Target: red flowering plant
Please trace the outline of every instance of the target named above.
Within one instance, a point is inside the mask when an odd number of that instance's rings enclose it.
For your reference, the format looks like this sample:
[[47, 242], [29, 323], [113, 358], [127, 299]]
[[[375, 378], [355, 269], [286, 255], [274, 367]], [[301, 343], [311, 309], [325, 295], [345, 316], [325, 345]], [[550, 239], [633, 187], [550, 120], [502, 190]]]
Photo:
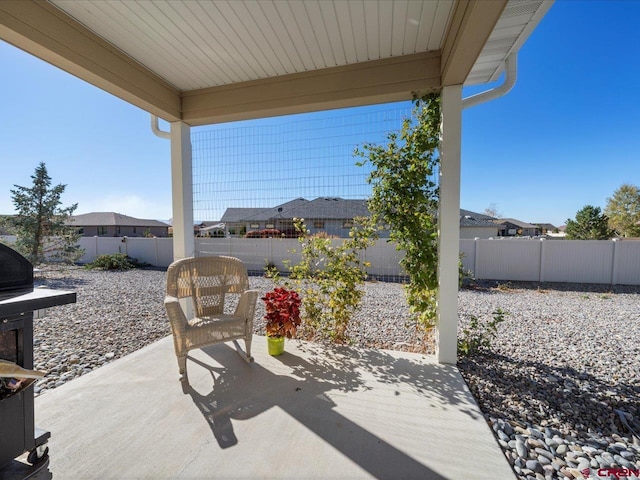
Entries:
[[276, 287], [273, 291], [267, 293], [261, 298], [265, 303], [266, 315], [263, 317], [266, 321], [266, 332], [268, 337], [282, 337], [293, 338], [301, 322], [300, 313], [301, 300], [297, 292], [280, 287]]

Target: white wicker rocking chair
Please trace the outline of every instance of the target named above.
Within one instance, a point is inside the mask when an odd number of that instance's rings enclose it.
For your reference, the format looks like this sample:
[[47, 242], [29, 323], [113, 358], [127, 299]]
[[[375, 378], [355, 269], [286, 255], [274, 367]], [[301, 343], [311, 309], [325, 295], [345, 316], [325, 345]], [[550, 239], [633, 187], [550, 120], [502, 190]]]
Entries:
[[[211, 344], [233, 341], [238, 352], [246, 362], [252, 362], [251, 351], [251, 343], [253, 331], [253, 320], [258, 294], [258, 290], [249, 290], [247, 270], [243, 262], [234, 257], [215, 256], [179, 259], [168, 267], [165, 306], [171, 326], [181, 381], [187, 381], [186, 361], [188, 352]], [[233, 314], [225, 313], [225, 300], [231, 293], [239, 296], [237, 306]], [[183, 298], [191, 298], [195, 317], [188, 319], [179, 302]], [[243, 352], [238, 343], [237, 339], [245, 339], [245, 351]]]

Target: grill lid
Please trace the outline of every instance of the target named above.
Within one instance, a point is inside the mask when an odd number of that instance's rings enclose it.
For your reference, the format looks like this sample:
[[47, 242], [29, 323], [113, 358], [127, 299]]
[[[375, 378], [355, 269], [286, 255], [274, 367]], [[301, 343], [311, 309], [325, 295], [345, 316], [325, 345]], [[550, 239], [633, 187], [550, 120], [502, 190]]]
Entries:
[[0, 244], [0, 291], [23, 289], [33, 287], [33, 266], [27, 259], [11, 248], [3, 244]]

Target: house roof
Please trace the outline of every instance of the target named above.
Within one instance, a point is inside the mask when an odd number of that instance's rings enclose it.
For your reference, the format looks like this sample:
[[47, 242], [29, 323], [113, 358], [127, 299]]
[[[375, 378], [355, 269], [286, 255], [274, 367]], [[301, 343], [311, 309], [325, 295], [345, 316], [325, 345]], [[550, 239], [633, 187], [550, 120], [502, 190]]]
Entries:
[[124, 226], [147, 227], [170, 227], [166, 223], [155, 220], [143, 219], [136, 218], [113, 212], [93, 212], [89, 213], [72, 216], [68, 223], [78, 227], [99, 226]]
[[529, 223], [525, 222], [512, 218], [504, 218], [500, 219], [494, 220], [495, 223], [499, 225], [507, 223], [514, 225], [520, 228], [534, 229], [538, 228], [537, 226]]
[[304, 203], [299, 204], [298, 206], [287, 211], [287, 217], [292, 218], [319, 219], [351, 219], [357, 217], [362, 217], [371, 216], [367, 206], [367, 201], [362, 199], [345, 199], [337, 197], [319, 197], [314, 200]]
[[307, 200], [303, 198], [298, 198], [271, 208], [254, 209], [248, 208], [228, 208], [222, 217], [221, 221], [226, 223], [256, 221], [268, 221], [278, 219], [284, 219], [289, 220], [294, 218], [317, 219], [350, 219], [361, 216], [369, 216], [370, 213], [366, 205], [366, 200], [360, 199], [345, 199], [337, 197], [320, 197], [313, 200]]
[[548, 223], [541, 223], [533, 222], [533, 224], [539, 226], [544, 229], [552, 231], [556, 229], [557, 227], [552, 224]]
[[265, 210], [265, 208], [237, 208], [233, 207], [226, 209], [220, 221], [220, 222], [225, 223], [236, 223], [245, 221], [246, 219], [254, 216]]
[[245, 220], [262, 221], [267, 221], [279, 218], [286, 219], [290, 219], [296, 216], [288, 214], [292, 210], [308, 203], [310, 201], [303, 198], [298, 198], [284, 203], [272, 208], [264, 208], [252, 215], [244, 218]]
[[110, 2], [84, 2], [69, 0], [32, 1], [0, 1], [0, 38], [165, 120], [197, 125], [404, 100], [447, 86], [488, 83], [498, 79], [508, 56], [519, 50], [549, 9], [553, 0], [399, 0], [379, 2], [364, 0], [334, 1], [303, 0], [270, 2], [225, 0], [189, 2], [142, 1]]
[[496, 223], [493, 223], [494, 217], [463, 209], [460, 209], [460, 226], [465, 228], [470, 227], [475, 227], [492, 228], [497, 229]]

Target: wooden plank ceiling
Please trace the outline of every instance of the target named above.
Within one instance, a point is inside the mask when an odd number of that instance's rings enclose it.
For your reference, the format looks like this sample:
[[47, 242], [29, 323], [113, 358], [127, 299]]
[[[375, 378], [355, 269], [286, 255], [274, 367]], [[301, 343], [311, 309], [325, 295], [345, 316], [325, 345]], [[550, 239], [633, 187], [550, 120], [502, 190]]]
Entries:
[[169, 121], [182, 120], [192, 125], [402, 100], [449, 85], [488, 82], [498, 77], [507, 54], [519, 48], [546, 12], [551, 2], [540, 0], [503, 0], [481, 1], [457, 0], [234, 0], [90, 1], [68, 0], [3, 0], [0, 4], [0, 38]]

